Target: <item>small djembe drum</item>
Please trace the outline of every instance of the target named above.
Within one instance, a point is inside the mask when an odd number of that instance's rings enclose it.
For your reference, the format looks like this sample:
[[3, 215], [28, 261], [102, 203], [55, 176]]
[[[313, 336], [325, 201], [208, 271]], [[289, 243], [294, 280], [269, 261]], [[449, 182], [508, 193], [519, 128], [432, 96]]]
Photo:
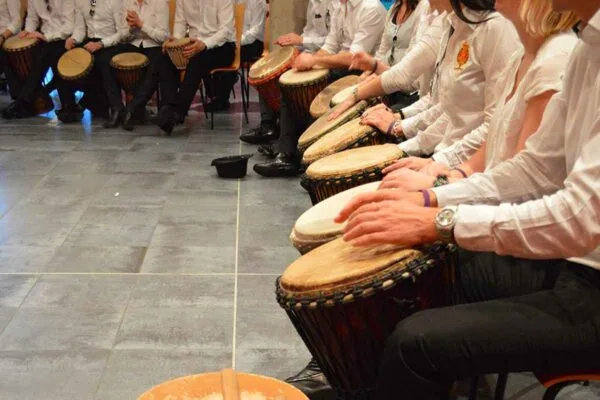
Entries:
[[314, 249], [289, 266], [277, 283], [276, 295], [279, 303], [285, 310], [293, 324], [335, 391], [338, 399], [351, 400], [371, 400], [373, 396], [386, 339], [392, 334], [397, 324], [403, 319], [419, 310], [451, 304], [454, 272], [451, 255], [447, 246], [438, 244], [420, 249], [401, 249], [391, 246], [357, 248], [340, 238]]
[[185, 47], [193, 41], [189, 38], [183, 38], [164, 43], [164, 48], [171, 61], [180, 73], [180, 80], [183, 81], [185, 74], [189, 61], [183, 54]]
[[359, 84], [355, 84], [346, 88], [345, 88], [337, 93], [331, 98], [330, 107], [334, 107], [342, 103], [343, 102], [352, 95], [352, 93], [358, 85]]
[[278, 47], [252, 65], [249, 71], [248, 78], [248, 83], [254, 87], [272, 110], [278, 112], [280, 109], [280, 104], [281, 92], [279, 86], [279, 77], [290, 69], [295, 58], [298, 54], [298, 50], [292, 46], [287, 47]]
[[303, 122], [312, 120], [310, 109], [311, 104], [315, 98], [329, 83], [330, 71], [325, 68], [316, 68], [311, 70], [305, 71], [290, 70], [284, 73], [279, 79], [279, 83], [282, 94], [287, 100], [295, 118], [299, 121]]
[[80, 89], [86, 87], [88, 83], [87, 80], [94, 66], [94, 56], [85, 49], [83, 48], [74, 48], [64, 53], [58, 61], [57, 69], [59, 74], [62, 79], [70, 83], [72, 86]]
[[112, 59], [110, 64], [115, 70], [117, 79], [121, 87], [124, 91], [126, 95], [126, 101], [130, 102], [133, 98], [138, 87], [145, 75], [149, 64], [149, 58], [143, 54], [132, 52], [128, 52], [115, 55]]
[[319, 118], [331, 109], [331, 101], [334, 96], [342, 90], [358, 83], [360, 78], [356, 75], [349, 75], [339, 79], [332, 83], [317, 95], [311, 104], [310, 111], [311, 116], [315, 119]]
[[[25, 81], [30, 74], [36, 47], [40, 44], [40, 40], [33, 38], [21, 38], [14, 36], [9, 38], [4, 42], [3, 47], [9, 65], [14, 70], [16, 74], [21, 80]], [[55, 105], [47, 92], [42, 87], [34, 93], [32, 105], [34, 110], [37, 114], [46, 113], [53, 109]]]

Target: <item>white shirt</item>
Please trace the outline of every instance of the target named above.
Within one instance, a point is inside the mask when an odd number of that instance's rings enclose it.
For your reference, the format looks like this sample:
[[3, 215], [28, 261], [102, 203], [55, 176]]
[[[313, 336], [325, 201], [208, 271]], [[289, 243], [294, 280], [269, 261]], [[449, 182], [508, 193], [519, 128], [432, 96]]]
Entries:
[[508, 63], [496, 88], [498, 95], [498, 102], [486, 137], [472, 137], [466, 136], [441, 152], [436, 153], [433, 158], [438, 162], [455, 167], [467, 161], [482, 145], [487, 139], [486, 158], [486, 170], [502, 161], [513, 157], [516, 153], [516, 149], [524, 122], [528, 102], [533, 98], [547, 91], [559, 91], [562, 86], [562, 79], [568, 60], [577, 40], [576, 34], [571, 32], [554, 35], [547, 39], [536, 55], [527, 72], [523, 77], [513, 96], [507, 101], [508, 97], [514, 88], [517, 74], [524, 54], [524, 48], [517, 51]]
[[100, 39], [104, 47], [110, 47], [119, 43], [127, 29], [126, 25], [122, 0], [107, 0], [97, 1], [94, 10], [94, 16], [91, 15], [92, 6], [90, 0], [77, 0], [77, 21], [73, 37], [77, 43], [81, 43], [85, 39], [87, 30], [87, 37], [91, 39]]
[[48, 0], [48, 4], [43, 0], [29, 0], [28, 5], [25, 31], [34, 32], [39, 28], [42, 34], [46, 37], [48, 41], [64, 40], [70, 37], [73, 31], [75, 22], [75, 4], [74, 0]]
[[259, 41], [264, 42], [265, 32], [265, 21], [268, 7], [266, 1], [267, 0], [246, 0], [242, 1], [245, 5], [244, 28], [241, 41], [241, 45], [248, 45], [258, 40]]
[[11, 31], [13, 35], [18, 33], [21, 29], [22, 21], [20, 11], [20, 0], [0, 0], [0, 34], [7, 30], [7, 29]]
[[232, 0], [178, 0], [177, 3], [173, 37], [180, 39], [186, 37], [186, 28], [189, 27], [189, 37], [193, 37], [205, 43], [207, 49], [210, 49], [221, 46], [227, 43], [236, 41], [234, 19], [234, 9]]
[[[600, 159], [597, 154], [600, 144], [600, 15], [598, 11], [583, 31], [567, 70], [563, 90], [554, 96], [547, 107], [539, 129], [526, 143], [526, 148], [515, 157], [482, 174], [478, 174], [449, 186], [434, 189], [441, 207], [451, 204], [495, 204], [491, 205], [459, 205], [455, 237], [460, 246], [473, 251], [492, 251], [498, 254], [535, 259], [571, 258], [572, 261], [600, 269], [600, 224], [598, 211], [600, 207]], [[446, 196], [449, 191], [461, 194], [460, 198]]]
[[522, 46], [512, 23], [497, 13], [480, 13], [465, 9], [465, 15], [472, 20], [489, 19], [481, 24], [468, 24], [462, 21], [452, 12], [448, 17], [454, 32], [440, 49], [438, 57], [438, 78], [434, 77], [434, 99], [441, 107], [442, 113], [436, 122], [414, 137], [400, 144], [400, 148], [410, 155], [425, 155], [440, 151], [448, 147], [468, 134], [485, 138], [497, 101], [497, 94], [495, 88], [505, 66], [514, 52]]
[[[421, 37], [408, 52], [399, 63], [393, 66], [381, 75], [381, 82], [383, 89], [386, 94], [391, 94], [399, 91], [408, 92], [412, 91], [416, 85], [420, 93], [421, 97], [425, 97], [430, 91], [430, 84], [439, 50], [442, 39], [449, 26], [446, 13], [439, 15], [429, 14], [421, 19], [421, 23], [425, 25], [430, 22], [429, 26], [424, 31]], [[423, 25], [419, 29], [423, 30]]]
[[388, 12], [386, 19], [384, 31], [381, 39], [381, 43], [375, 55], [375, 58], [390, 66], [394, 65], [401, 61], [403, 57], [407, 54], [411, 42], [416, 32], [416, 28], [421, 19], [422, 14], [429, 12], [429, 4], [428, 0], [421, 0], [417, 6], [404, 22], [398, 25], [395, 21], [396, 14], [396, 10], [393, 5]]
[[353, 52], [351, 53], [363, 52], [374, 54], [380, 42], [385, 24], [385, 16], [387, 12], [385, 8], [379, 0], [348, 0], [344, 3], [340, 3], [333, 16], [331, 29], [322, 48], [324, 50], [331, 54], [336, 54], [342, 52]]
[[130, 29], [125, 20], [126, 30], [123, 36], [125, 41], [129, 41], [133, 45], [137, 47], [143, 46], [145, 48], [161, 46], [164, 41], [170, 36], [169, 17], [169, 0], [143, 0], [140, 6], [139, 0], [124, 0], [124, 19], [127, 15], [127, 11], [135, 11], [143, 22], [142, 28]]
[[331, 27], [331, 20], [339, 4], [338, 0], [310, 0], [307, 9], [307, 22], [303, 30], [302, 36], [304, 49], [313, 52], [318, 51], [323, 45]]

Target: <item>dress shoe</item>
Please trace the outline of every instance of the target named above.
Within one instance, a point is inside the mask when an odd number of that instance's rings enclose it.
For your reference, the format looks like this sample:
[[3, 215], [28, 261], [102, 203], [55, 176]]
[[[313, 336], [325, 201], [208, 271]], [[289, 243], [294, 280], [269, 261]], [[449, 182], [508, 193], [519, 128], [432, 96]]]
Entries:
[[258, 127], [254, 128], [247, 132], [240, 135], [240, 140], [247, 143], [252, 144], [264, 144], [272, 142], [277, 139], [278, 139], [279, 135], [274, 126], [270, 124], [262, 124]]
[[168, 135], [172, 135], [171, 134], [175, 126], [179, 121], [181, 117], [172, 107], [167, 105], [162, 107], [159, 111], [156, 121], [157, 126]]
[[126, 109], [123, 115], [122, 124], [123, 129], [127, 130], [128, 131], [133, 131], [135, 126], [134, 115], [134, 113]]
[[103, 125], [104, 128], [108, 129], [112, 128], [116, 128], [121, 122], [123, 116], [124, 110], [123, 108], [111, 108], [110, 111], [110, 115], [108, 121], [106, 121]]
[[2, 111], [2, 117], [5, 119], [18, 119], [27, 118], [35, 115], [33, 108], [28, 104], [23, 101], [17, 100], [13, 102]]
[[83, 113], [84, 109], [80, 105], [76, 104], [73, 104], [65, 106], [60, 110], [56, 111], [57, 118], [64, 123], [73, 123], [81, 121], [83, 117]]
[[316, 361], [313, 358], [306, 367], [297, 374], [287, 379], [286, 382], [292, 385], [300, 390], [312, 400], [335, 400], [335, 393], [325, 377]]
[[230, 103], [228, 100], [218, 99], [214, 99], [209, 102], [209, 103], [205, 105], [205, 108], [206, 112], [215, 112], [228, 111], [230, 108]]
[[279, 153], [272, 162], [258, 164], [254, 165], [254, 171], [260, 175], [267, 177], [290, 177], [300, 175], [300, 169], [295, 157], [291, 154]]

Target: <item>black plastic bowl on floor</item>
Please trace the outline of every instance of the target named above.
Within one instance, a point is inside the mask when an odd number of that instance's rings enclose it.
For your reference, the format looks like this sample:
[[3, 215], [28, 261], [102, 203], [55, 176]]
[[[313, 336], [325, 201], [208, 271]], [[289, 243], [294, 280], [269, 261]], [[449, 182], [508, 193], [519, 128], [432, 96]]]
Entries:
[[211, 165], [216, 167], [218, 176], [222, 178], [237, 179], [245, 177], [247, 173], [248, 159], [252, 157], [252, 154], [243, 155], [231, 156], [223, 157], [212, 160]]

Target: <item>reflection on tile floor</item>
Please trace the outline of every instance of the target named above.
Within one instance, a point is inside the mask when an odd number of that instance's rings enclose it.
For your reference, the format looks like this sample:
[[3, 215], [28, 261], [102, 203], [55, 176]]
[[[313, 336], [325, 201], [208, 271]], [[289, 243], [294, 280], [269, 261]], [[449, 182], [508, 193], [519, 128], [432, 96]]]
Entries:
[[[0, 377], [0, 400], [34, 399], [105, 400], [133, 399], [149, 387], [174, 377], [235, 366], [241, 370], [284, 378], [304, 367], [309, 355], [273, 296], [274, 279], [297, 255], [287, 239], [292, 224], [309, 205], [309, 199], [295, 179], [265, 180], [252, 173], [240, 181], [219, 180], [210, 166], [211, 159], [223, 155], [254, 152], [254, 147], [240, 144], [237, 137], [246, 126], [239, 111], [216, 116], [214, 132], [201, 115], [193, 115], [187, 126], [177, 127], [173, 137], [163, 137], [153, 126], [140, 126], [133, 132], [100, 129], [100, 121], [91, 121], [88, 113], [82, 124], [63, 126], [51, 118], [39, 117], [21, 121], [0, 121]], [[515, 375], [509, 386], [510, 399], [539, 399], [540, 387], [528, 375]], [[594, 389], [574, 388], [560, 398], [591, 399]], [[258, 122], [258, 113], [251, 112], [251, 126]], [[1, 97], [0, 108], [8, 101]]]

